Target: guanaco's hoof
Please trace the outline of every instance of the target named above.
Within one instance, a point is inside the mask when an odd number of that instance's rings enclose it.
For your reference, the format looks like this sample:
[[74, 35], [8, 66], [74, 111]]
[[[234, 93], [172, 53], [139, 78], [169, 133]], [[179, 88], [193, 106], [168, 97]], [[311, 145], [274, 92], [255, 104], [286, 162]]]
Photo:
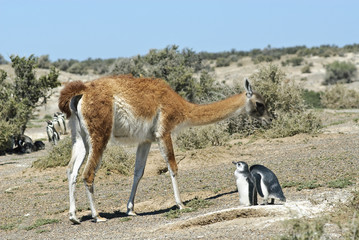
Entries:
[[130, 216], [137, 216], [137, 215], [134, 211], [130, 210], [128, 212], [127, 210], [127, 215]]
[[178, 204], [178, 206], [180, 210], [186, 209], [189, 208], [185, 206], [181, 203], [182, 204]]
[[106, 222], [107, 220], [107, 219], [99, 216], [97, 217], [96, 217], [95, 221], [98, 222]]
[[69, 219], [72, 223], [76, 224], [80, 224], [81, 223], [80, 220], [73, 216], [72, 215]]

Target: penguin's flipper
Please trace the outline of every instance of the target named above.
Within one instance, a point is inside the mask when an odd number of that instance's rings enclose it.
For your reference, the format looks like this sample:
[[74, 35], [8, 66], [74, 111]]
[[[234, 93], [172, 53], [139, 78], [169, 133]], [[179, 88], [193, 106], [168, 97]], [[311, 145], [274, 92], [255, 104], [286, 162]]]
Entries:
[[256, 186], [258, 194], [262, 197], [264, 197], [263, 190], [262, 192], [261, 185], [262, 177], [259, 173], [253, 172], [252, 173], [252, 174], [255, 179]]
[[248, 186], [249, 190], [248, 188], [249, 199], [250, 205], [257, 205], [256, 194], [256, 189], [255, 182], [252, 181], [254, 180], [249, 177], [247, 177], [246, 180], [248, 184]]

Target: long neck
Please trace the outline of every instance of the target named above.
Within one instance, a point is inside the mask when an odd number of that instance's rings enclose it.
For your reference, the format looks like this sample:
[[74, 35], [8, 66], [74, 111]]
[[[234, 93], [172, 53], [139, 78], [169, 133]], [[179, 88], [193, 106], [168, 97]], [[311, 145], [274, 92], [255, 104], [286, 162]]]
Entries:
[[242, 94], [235, 95], [224, 100], [217, 102], [209, 104], [203, 105], [197, 105], [193, 104], [191, 110], [189, 114], [189, 124], [193, 126], [204, 125], [209, 124], [223, 120], [232, 116], [243, 112], [246, 101], [246, 97], [245, 93], [240, 93]]

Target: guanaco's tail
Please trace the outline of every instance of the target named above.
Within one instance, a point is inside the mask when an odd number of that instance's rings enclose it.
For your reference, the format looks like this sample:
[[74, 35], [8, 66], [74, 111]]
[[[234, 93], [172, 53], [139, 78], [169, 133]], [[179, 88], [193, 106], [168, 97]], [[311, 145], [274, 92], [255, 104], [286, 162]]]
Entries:
[[71, 117], [70, 102], [71, 100], [74, 96], [81, 95], [84, 90], [86, 89], [86, 85], [81, 81], [73, 81], [75, 82], [71, 82], [65, 85], [65, 87], [61, 90], [59, 99], [58, 106], [61, 111], [62, 112], [66, 114], [67, 118]]

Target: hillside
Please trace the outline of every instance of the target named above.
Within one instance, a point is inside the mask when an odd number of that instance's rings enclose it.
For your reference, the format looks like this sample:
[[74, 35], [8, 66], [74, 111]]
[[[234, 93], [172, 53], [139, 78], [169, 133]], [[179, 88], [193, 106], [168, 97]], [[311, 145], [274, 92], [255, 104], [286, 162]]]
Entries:
[[[313, 57], [304, 57], [303, 56], [304, 60], [302, 64], [294, 67], [289, 65], [283, 67], [280, 63], [296, 56], [294, 55], [287, 55], [278, 60], [271, 62], [280, 66], [282, 70], [286, 73], [287, 77], [294, 80], [306, 89], [316, 91], [324, 91], [326, 87], [322, 83], [324, 80], [326, 71], [324, 66], [335, 61], [341, 61], [350, 62], [354, 64], [359, 68], [359, 53], [348, 53], [343, 56], [326, 57], [311, 56]], [[220, 67], [215, 68], [215, 73], [217, 81], [224, 81], [228, 84], [230, 84], [234, 81], [241, 81], [246, 77], [248, 77], [258, 70], [259, 66], [264, 65], [269, 63], [264, 63], [254, 64], [250, 57], [246, 57], [239, 61], [242, 65], [241, 67], [237, 67], [238, 63], [233, 63], [227, 67]], [[302, 73], [301, 70], [304, 66], [311, 63], [314, 65], [310, 67], [311, 73]], [[348, 84], [348, 88], [352, 89], [359, 90], [359, 81], [358, 81]]]

